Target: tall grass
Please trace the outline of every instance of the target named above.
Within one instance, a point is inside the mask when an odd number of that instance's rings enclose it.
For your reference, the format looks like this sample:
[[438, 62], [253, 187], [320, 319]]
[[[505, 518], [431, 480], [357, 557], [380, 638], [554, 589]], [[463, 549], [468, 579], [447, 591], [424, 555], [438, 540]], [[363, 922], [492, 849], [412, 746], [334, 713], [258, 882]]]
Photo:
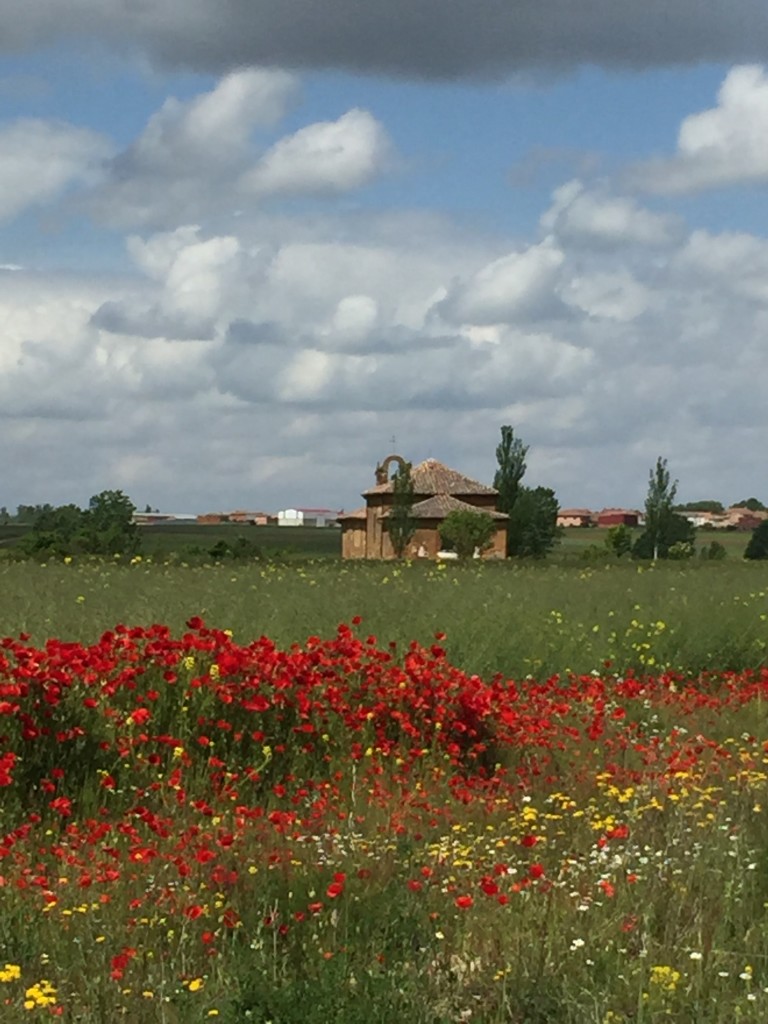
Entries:
[[37, 642], [51, 636], [90, 641], [120, 621], [138, 625], [161, 621], [178, 630], [191, 615], [200, 615], [212, 626], [233, 629], [240, 640], [265, 634], [286, 645], [312, 634], [331, 635], [339, 622], [361, 615], [366, 629], [384, 640], [429, 642], [437, 630], [447, 634], [447, 649], [454, 663], [474, 673], [545, 676], [554, 672], [599, 670], [608, 661], [615, 670], [674, 667], [688, 670], [735, 669], [764, 665], [768, 656], [768, 566], [760, 563], [667, 563], [653, 567], [627, 563], [594, 567], [506, 564], [502, 565], [368, 564], [319, 561], [315, 563], [179, 566], [140, 561], [132, 565], [0, 563], [0, 633], [29, 632]]

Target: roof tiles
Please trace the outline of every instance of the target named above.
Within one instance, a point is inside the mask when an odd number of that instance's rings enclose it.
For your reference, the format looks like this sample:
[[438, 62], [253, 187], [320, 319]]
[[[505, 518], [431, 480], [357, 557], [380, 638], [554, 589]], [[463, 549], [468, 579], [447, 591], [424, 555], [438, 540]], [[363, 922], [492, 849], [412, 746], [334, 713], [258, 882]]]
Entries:
[[[411, 473], [415, 495], [494, 495], [498, 493], [494, 488], [489, 487], [450, 468], [434, 459], [428, 459], [412, 468]], [[387, 483], [376, 485], [363, 492], [363, 496], [393, 492], [393, 483], [390, 479]]]

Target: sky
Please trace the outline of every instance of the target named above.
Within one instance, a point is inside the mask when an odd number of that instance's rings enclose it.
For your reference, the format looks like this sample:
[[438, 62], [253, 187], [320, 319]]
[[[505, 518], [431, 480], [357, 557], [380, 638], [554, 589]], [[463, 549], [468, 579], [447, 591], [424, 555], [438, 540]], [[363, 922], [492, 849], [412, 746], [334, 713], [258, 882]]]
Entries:
[[391, 0], [386, 4], [333, 0], [0, 0], [0, 505], [86, 502], [102, 489], [120, 488], [137, 504], [178, 512], [317, 506], [353, 509], [381, 459], [394, 450], [415, 463], [431, 456], [481, 481], [492, 482], [501, 425], [510, 424], [529, 447], [526, 483], [553, 487], [562, 507], [642, 506], [655, 459], [665, 457], [681, 500], [768, 498], [768, 7], [763, 0], [484, 0]]

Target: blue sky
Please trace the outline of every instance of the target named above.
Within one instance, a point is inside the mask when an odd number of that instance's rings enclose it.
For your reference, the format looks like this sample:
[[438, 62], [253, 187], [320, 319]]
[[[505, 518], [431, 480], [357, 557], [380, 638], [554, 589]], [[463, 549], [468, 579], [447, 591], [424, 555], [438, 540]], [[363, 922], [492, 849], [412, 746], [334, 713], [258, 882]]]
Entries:
[[78, 501], [106, 487], [121, 487], [138, 503], [189, 511], [310, 505], [351, 508], [391, 443], [414, 462], [431, 455], [483, 480], [491, 479], [500, 425], [509, 422], [530, 446], [528, 481], [554, 487], [563, 506], [641, 505], [656, 455], [666, 456], [683, 498], [767, 498], [764, 388], [768, 315], [768, 71], [758, 62], [768, 40], [768, 15], [759, 4], [663, 5], [549, 3], [538, 8], [490, 3], [479, 26], [469, 0], [421, 4], [422, 24], [411, 7], [367, 8], [329, 0], [326, 26], [312, 13], [292, 19], [271, 0], [238, 4], [161, 0], [147, 13], [119, 0], [75, 0], [64, 17], [47, 0], [0, 0], [5, 32], [0, 51], [0, 406], [7, 442], [0, 451], [0, 504]]

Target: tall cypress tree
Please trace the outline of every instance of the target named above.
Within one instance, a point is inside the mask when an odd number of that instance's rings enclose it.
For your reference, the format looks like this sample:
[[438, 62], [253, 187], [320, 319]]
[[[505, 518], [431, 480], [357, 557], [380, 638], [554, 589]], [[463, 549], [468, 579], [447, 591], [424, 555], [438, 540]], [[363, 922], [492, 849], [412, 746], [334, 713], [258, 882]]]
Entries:
[[510, 514], [517, 498], [522, 478], [526, 470], [525, 458], [529, 449], [528, 445], [523, 444], [522, 440], [514, 437], [514, 427], [504, 424], [501, 428], [501, 441], [496, 449], [498, 468], [495, 474], [493, 486], [499, 493], [497, 505], [499, 511]]
[[525, 458], [529, 449], [528, 445], [523, 444], [522, 440], [514, 436], [514, 427], [504, 424], [501, 428], [501, 441], [496, 449], [498, 468], [495, 474], [493, 486], [499, 493], [497, 504], [498, 510], [505, 513], [510, 517], [507, 528], [507, 556], [517, 554], [515, 537], [518, 532], [513, 524], [513, 511], [521, 489], [521, 482], [526, 470]]

